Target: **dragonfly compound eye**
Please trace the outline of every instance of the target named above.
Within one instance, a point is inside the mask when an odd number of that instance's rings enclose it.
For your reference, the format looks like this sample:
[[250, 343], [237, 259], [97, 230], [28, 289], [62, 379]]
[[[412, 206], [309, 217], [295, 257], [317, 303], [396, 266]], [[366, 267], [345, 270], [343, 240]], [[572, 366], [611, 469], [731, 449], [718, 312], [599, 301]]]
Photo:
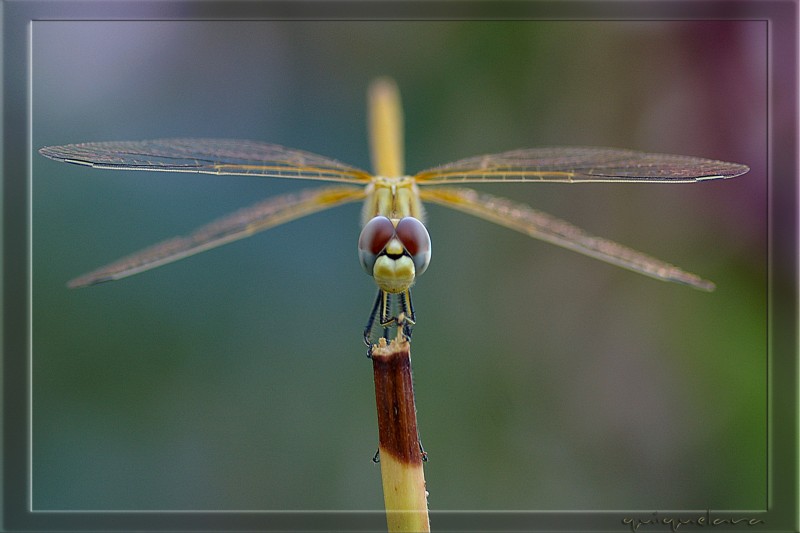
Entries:
[[416, 275], [422, 274], [426, 269], [430, 261], [431, 255], [431, 242], [429, 234], [426, 228], [418, 219], [411, 217], [405, 217], [398, 222], [395, 231], [397, 236], [412, 259], [415, 267]]
[[359, 259], [364, 269], [369, 275], [373, 275], [373, 270], [375, 262], [378, 256], [384, 249], [390, 240], [394, 237], [395, 229], [390, 219], [384, 216], [376, 216], [366, 223], [361, 232], [358, 243], [358, 247]]

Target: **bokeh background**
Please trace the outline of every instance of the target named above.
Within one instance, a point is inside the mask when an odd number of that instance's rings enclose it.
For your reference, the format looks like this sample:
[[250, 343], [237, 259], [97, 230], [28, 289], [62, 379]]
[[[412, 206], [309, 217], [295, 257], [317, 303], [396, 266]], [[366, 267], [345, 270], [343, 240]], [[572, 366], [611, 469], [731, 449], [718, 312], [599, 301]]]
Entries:
[[[414, 292], [418, 320], [412, 352], [420, 433], [430, 459], [425, 468], [431, 509], [763, 509], [766, 500], [767, 22], [40, 22], [33, 25], [33, 146], [180, 136], [251, 138], [301, 148], [369, 169], [364, 90], [372, 77], [391, 74], [401, 87], [405, 105], [407, 168], [411, 172], [467, 156], [541, 145], [600, 145], [700, 156], [748, 164], [752, 170], [741, 178], [690, 185], [621, 185], [507, 184], [485, 187], [712, 279], [719, 288], [710, 294], [640, 276], [433, 205], [427, 214], [435, 256]], [[377, 446], [372, 370], [359, 337], [376, 289], [356, 261], [359, 206], [342, 207], [126, 280], [79, 291], [65, 288], [70, 278], [274, 194], [316, 185], [288, 180], [101, 171], [53, 162], [33, 154], [33, 508], [37, 510], [160, 510], [381, 509], [380, 469], [370, 461]]]

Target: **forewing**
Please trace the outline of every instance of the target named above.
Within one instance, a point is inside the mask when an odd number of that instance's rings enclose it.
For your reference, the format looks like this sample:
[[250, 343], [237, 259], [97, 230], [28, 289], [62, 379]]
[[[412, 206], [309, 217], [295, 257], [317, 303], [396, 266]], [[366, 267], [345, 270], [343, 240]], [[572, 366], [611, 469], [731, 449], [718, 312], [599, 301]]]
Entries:
[[350, 202], [363, 199], [365, 195], [364, 190], [350, 187], [337, 186], [318, 189], [314, 189], [273, 197], [203, 226], [186, 236], [176, 237], [157, 244], [68, 282], [70, 288], [86, 286], [127, 277], [254, 234], [259, 232], [313, 213]]
[[420, 189], [420, 195], [423, 200], [453, 208], [515, 230], [528, 235], [581, 253], [658, 279], [686, 284], [702, 290], [710, 291], [714, 289], [714, 284], [682, 269], [609, 240], [591, 235], [569, 223], [521, 204], [466, 188], [448, 188]]
[[501, 153], [472, 157], [432, 168], [418, 173], [415, 178], [420, 185], [449, 183], [506, 182], [652, 182], [677, 183], [729, 178], [743, 174], [750, 169], [744, 165], [687, 156], [649, 153], [609, 148], [587, 147], [547, 147], [543, 148], [523, 149]]
[[55, 160], [98, 168], [134, 170], [185, 172], [226, 175], [245, 175], [284, 178], [294, 178], [353, 183], [364, 183], [372, 179], [369, 173], [329, 158], [308, 152], [256, 141], [223, 139], [160, 139], [143, 141], [95, 142], [47, 147], [38, 150], [42, 155]]

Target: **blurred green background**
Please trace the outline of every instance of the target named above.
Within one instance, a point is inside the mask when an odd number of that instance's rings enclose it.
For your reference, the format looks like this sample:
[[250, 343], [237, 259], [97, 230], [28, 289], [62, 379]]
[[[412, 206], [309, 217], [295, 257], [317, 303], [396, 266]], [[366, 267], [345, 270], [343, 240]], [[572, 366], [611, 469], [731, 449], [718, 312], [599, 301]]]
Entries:
[[[766, 499], [766, 147], [766, 22], [231, 22], [36, 22], [33, 27], [33, 146], [180, 136], [250, 138], [301, 148], [369, 169], [365, 127], [365, 89], [372, 77], [389, 74], [399, 82], [405, 105], [407, 169], [411, 172], [471, 155], [542, 145], [600, 145], [700, 156], [748, 164], [753, 170], [739, 179], [690, 185], [495, 185], [483, 189], [516, 199], [711, 279], [719, 288], [710, 294], [640, 276], [433, 205], [427, 215], [435, 255], [414, 293], [418, 320], [412, 352], [420, 433], [430, 458], [426, 471], [431, 509], [762, 509]], [[67, 290], [67, 279], [277, 193], [317, 184], [252, 178], [100, 171], [52, 162], [33, 154], [33, 506], [34, 510], [251, 509], [381, 509], [380, 469], [370, 461], [378, 443], [371, 369], [359, 336], [373, 300], [375, 287], [357, 263], [359, 205], [339, 208], [129, 279], [88, 289]]]

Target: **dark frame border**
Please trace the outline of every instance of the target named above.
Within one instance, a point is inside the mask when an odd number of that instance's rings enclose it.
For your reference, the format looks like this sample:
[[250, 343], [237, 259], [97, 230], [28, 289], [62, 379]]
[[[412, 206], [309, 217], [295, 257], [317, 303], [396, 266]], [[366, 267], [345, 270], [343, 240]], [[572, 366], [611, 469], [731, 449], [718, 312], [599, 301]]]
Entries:
[[[798, 186], [797, 124], [789, 137], [776, 138], [772, 129], [775, 112], [797, 117], [798, 4], [795, 0], [692, 1], [522, 1], [374, 1], [313, 1], [290, 2], [211, 1], [194, 3], [195, 19], [371, 20], [560, 19], [603, 20], [716, 19], [768, 21], [769, 40], [769, 180], [770, 192], [769, 279], [768, 496], [767, 509], [712, 512], [710, 519], [746, 518], [735, 526], [717, 525], [713, 531], [798, 531], [798, 280], [771, 276], [776, 264], [796, 274], [798, 270], [797, 192]], [[12, 531], [240, 530], [335, 530], [366, 531], [386, 529], [383, 512], [37, 512], [31, 511], [30, 460], [30, 318], [30, 203], [31, 157], [30, 41], [33, 20], [178, 20], [186, 0], [148, 1], [4, 1], [2, 5], [3, 33], [3, 328], [3, 530]], [[468, 531], [526, 530], [623, 531], [632, 529], [623, 519], [652, 520], [653, 514], [623, 511], [577, 512], [443, 512], [431, 511], [434, 529]], [[705, 511], [659, 511], [659, 517], [697, 520]], [[793, 198], [789, 212], [777, 213], [776, 197]], [[792, 72], [788, 83], [777, 85], [772, 76], [775, 71]], [[681, 526], [713, 525], [710, 521]], [[761, 523], [745, 525], [750, 518]]]

